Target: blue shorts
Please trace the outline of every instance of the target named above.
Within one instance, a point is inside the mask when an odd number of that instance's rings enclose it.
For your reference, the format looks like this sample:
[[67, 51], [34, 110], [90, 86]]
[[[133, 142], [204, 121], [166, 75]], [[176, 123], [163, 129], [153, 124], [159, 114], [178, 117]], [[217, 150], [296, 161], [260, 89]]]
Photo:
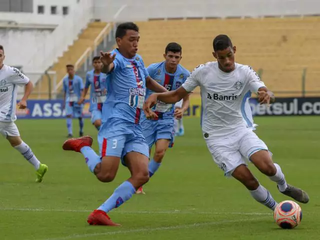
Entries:
[[103, 124], [99, 132], [98, 136], [98, 140], [100, 152], [101, 157], [107, 156], [111, 156], [120, 157], [123, 165], [125, 166], [125, 162], [124, 158], [128, 152], [137, 152], [142, 154], [149, 158], [149, 149], [144, 137], [142, 133], [142, 129], [140, 125], [133, 123], [124, 121], [120, 119], [108, 119], [108, 121]]
[[78, 106], [80, 105], [71, 105], [68, 103], [66, 103], [66, 108], [65, 106], [66, 112], [67, 117], [68, 115], [72, 115], [72, 117], [78, 118], [82, 117], [83, 106], [82, 105]]
[[101, 120], [102, 118], [102, 112], [99, 110], [93, 110], [91, 113], [91, 120], [92, 124], [97, 120]]
[[161, 119], [156, 121], [150, 120], [146, 120], [142, 121], [141, 125], [143, 130], [143, 134], [150, 149], [158, 140], [163, 139], [168, 139], [170, 142], [169, 147], [172, 147], [174, 143], [175, 130], [174, 129], [174, 119]]

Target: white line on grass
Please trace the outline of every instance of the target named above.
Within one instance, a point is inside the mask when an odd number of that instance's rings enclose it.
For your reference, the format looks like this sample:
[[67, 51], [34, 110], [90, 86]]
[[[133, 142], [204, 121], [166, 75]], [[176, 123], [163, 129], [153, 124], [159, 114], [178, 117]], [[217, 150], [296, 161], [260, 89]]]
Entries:
[[[124, 214], [170, 214], [193, 214], [214, 215], [246, 215], [250, 216], [254, 215], [261, 216], [267, 216], [272, 215], [271, 213], [249, 212], [211, 212], [191, 211], [177, 210], [155, 211], [123, 211], [119, 210], [121, 211], [115, 211], [115, 213]], [[92, 210], [88, 210], [62, 209], [52, 209], [32, 208], [0, 208], [0, 211], [13, 211], [34, 212], [65, 212], [84, 213], [88, 213], [92, 212]]]
[[146, 228], [142, 228], [138, 229], [113, 231], [109, 232], [105, 232], [89, 234], [76, 234], [63, 237], [54, 238], [40, 239], [43, 240], [64, 240], [80, 238], [86, 238], [111, 235], [124, 234], [126, 234], [144, 232], [165, 231], [171, 230], [184, 229], [197, 227], [201, 227], [217, 225], [235, 223], [254, 221], [263, 219], [265, 217], [261, 217], [259, 218], [255, 218], [240, 220], [228, 220], [224, 221], [212, 222], [196, 223], [184, 225], [178, 225], [166, 227]]

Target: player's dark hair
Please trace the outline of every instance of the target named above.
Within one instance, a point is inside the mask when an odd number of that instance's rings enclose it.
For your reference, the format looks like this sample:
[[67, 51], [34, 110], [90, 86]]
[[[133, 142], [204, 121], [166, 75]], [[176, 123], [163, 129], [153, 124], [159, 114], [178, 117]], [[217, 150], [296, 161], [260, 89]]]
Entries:
[[169, 51], [175, 53], [181, 53], [182, 55], [182, 49], [181, 45], [175, 42], [173, 42], [169, 43], [166, 47], [165, 52], [166, 55]]
[[100, 56], [95, 56], [94, 58], [93, 56], [92, 62], [97, 61], [95, 60], [100, 60]]
[[139, 28], [138, 27], [135, 23], [131, 22], [126, 22], [121, 24], [117, 26], [117, 28], [115, 37], [118, 38], [123, 38], [126, 34], [127, 30], [133, 30], [137, 32], [139, 32]]
[[71, 67], [74, 68], [74, 65], [70, 64], [67, 64], [66, 67], [67, 68]]
[[0, 51], [1, 49], [4, 53], [4, 48], [1, 44], [0, 46]]
[[218, 35], [213, 41], [213, 47], [214, 51], [224, 50], [228, 48], [229, 47], [233, 47], [232, 43], [230, 39], [227, 35]]

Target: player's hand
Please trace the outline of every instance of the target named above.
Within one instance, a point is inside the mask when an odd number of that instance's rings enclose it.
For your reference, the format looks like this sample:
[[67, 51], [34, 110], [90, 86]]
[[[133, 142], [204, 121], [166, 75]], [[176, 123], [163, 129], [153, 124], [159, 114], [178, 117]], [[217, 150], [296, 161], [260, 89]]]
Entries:
[[100, 54], [100, 58], [101, 62], [105, 65], [103, 66], [109, 66], [115, 59], [116, 55], [115, 52], [112, 56], [111, 52], [102, 52], [101, 50]]
[[272, 92], [268, 91], [258, 91], [258, 100], [260, 104], [267, 104], [269, 105], [273, 96]]
[[81, 97], [79, 101], [78, 100], [78, 105], [81, 105], [85, 100], [85, 99]]
[[18, 103], [19, 109], [25, 109], [27, 106], [27, 101], [26, 100], [22, 100]]
[[153, 94], [144, 102], [143, 109], [147, 119], [154, 119], [158, 117], [157, 114], [154, 113], [151, 109], [155, 104], [156, 106], [157, 100], [157, 95], [155, 94]]
[[174, 117], [178, 120], [182, 118], [184, 111], [183, 113], [182, 108], [176, 108], [174, 112]]

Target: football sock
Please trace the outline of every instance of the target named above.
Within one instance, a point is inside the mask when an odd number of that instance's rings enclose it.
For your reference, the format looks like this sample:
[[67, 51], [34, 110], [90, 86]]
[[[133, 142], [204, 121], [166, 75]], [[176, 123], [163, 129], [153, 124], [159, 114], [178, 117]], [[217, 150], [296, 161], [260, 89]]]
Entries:
[[274, 210], [277, 204], [277, 203], [273, 198], [269, 191], [261, 185], [259, 185], [259, 186], [256, 190], [250, 191], [250, 193], [254, 199], [272, 210]]
[[36, 170], [38, 170], [40, 165], [40, 162], [33, 153], [31, 149], [26, 143], [22, 141], [22, 143], [20, 145], [13, 147], [17, 150], [23, 155], [25, 159], [33, 165]]
[[89, 169], [93, 174], [94, 172], [94, 170], [97, 164], [101, 162], [101, 160], [100, 158], [91, 147], [86, 146], [81, 148], [81, 152], [84, 156], [86, 161], [86, 163]]
[[162, 163], [159, 163], [155, 161], [154, 160], [153, 158], [149, 163], [148, 167], [149, 171], [149, 177], [152, 177], [155, 172], [157, 171], [161, 164]]
[[72, 134], [72, 119], [71, 118], [67, 118], [66, 122], [67, 120], [67, 126], [68, 132], [71, 136]]
[[83, 131], [84, 123], [83, 118], [79, 118], [79, 122], [80, 132], [83, 133]]
[[118, 188], [117, 187], [111, 196], [97, 209], [100, 210], [101, 210], [107, 213], [113, 209], [113, 208], [117, 208], [121, 205], [126, 201], [129, 200], [136, 191], [136, 190], [132, 184], [128, 181], [124, 181]]
[[275, 166], [277, 170], [276, 174], [273, 176], [269, 177], [272, 181], [276, 182], [280, 191], [281, 192], [285, 191], [288, 186], [286, 181], [285, 178], [284, 174], [282, 172], [281, 168], [278, 164], [274, 163]]

